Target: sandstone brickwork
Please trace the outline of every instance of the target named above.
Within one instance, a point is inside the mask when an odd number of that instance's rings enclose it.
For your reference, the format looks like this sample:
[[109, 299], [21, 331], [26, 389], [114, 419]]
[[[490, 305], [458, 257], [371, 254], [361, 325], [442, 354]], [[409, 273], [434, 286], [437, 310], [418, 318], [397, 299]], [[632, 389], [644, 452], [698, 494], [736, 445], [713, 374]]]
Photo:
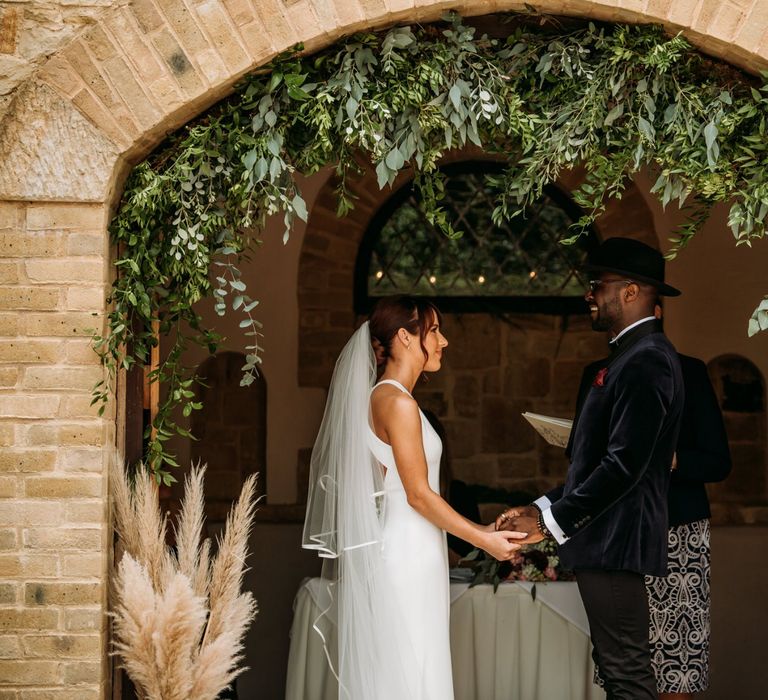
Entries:
[[[4, 278], [0, 293], [0, 578], [1, 685], [26, 689], [20, 697], [55, 697], [100, 698], [106, 669], [106, 600], [107, 544], [110, 539], [107, 515], [105, 467], [106, 446], [114, 444], [113, 405], [102, 419], [90, 404], [90, 389], [104, 374], [90, 346], [89, 333], [103, 327], [105, 286], [108, 259], [104, 236], [105, 214], [104, 206], [26, 202], [0, 204], [0, 257]], [[11, 688], [3, 697], [18, 697]]]

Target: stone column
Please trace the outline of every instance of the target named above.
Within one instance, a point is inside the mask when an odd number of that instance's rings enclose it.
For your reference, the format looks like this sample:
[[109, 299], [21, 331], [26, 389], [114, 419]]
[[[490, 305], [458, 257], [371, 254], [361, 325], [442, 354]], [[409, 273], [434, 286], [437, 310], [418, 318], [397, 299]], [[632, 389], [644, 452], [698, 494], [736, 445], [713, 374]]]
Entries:
[[77, 700], [95, 700], [104, 696], [108, 675], [107, 638], [107, 573], [111, 536], [108, 514], [106, 466], [115, 446], [114, 404], [109, 405], [102, 418], [90, 404], [92, 387], [104, 376], [98, 357], [91, 348], [90, 335], [104, 330], [106, 289], [109, 271], [107, 186], [116, 159], [114, 147], [69, 104], [43, 85], [24, 90], [0, 125], [0, 578], [0, 697], [40, 697]]

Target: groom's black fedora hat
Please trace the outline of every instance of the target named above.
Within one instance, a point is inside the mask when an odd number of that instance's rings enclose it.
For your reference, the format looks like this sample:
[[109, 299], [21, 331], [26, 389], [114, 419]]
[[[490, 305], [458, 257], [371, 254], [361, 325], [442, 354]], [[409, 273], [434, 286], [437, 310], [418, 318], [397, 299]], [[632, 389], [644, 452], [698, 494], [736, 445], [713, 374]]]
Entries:
[[671, 296], [677, 296], [681, 294], [679, 290], [665, 283], [665, 260], [661, 253], [648, 245], [634, 239], [619, 237], [615, 237], [607, 239], [591, 252], [584, 269], [589, 272], [610, 272], [625, 276], [629, 279], [649, 284], [655, 287], [660, 295]]

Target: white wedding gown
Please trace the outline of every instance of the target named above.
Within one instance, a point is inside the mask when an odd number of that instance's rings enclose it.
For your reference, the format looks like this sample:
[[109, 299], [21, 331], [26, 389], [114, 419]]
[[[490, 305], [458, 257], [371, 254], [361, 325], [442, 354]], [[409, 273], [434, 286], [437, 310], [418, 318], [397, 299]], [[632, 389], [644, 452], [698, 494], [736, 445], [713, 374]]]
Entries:
[[[383, 563], [385, 575], [399, 611], [397, 642], [404, 653], [401, 657], [409, 667], [403, 670], [415, 694], [414, 700], [453, 700], [453, 690], [449, 632], [450, 596], [446, 534], [408, 505], [406, 494], [398, 473], [391, 447], [383, 441], [369, 428], [369, 446], [375, 457], [387, 469], [384, 481], [385, 496], [383, 534]], [[439, 475], [442, 446], [440, 439], [420, 410], [424, 451], [428, 467], [428, 480], [431, 488], [439, 494]], [[402, 385], [393, 380], [382, 380], [373, 390], [386, 382], [411, 395]], [[390, 697], [385, 691], [380, 697]], [[390, 700], [402, 700], [393, 695]]]

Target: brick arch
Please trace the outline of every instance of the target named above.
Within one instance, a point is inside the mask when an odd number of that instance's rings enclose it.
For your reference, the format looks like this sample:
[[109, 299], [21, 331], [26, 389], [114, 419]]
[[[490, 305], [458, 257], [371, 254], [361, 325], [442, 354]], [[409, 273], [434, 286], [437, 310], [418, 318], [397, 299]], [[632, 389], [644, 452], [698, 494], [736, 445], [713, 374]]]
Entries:
[[[391, 189], [379, 190], [374, 169], [361, 163], [362, 174], [347, 184], [356, 200], [355, 209], [341, 221], [336, 215], [335, 181], [332, 177], [320, 191], [310, 214], [299, 261], [298, 288], [299, 310], [299, 384], [326, 388], [337, 355], [355, 322], [353, 307], [353, 278], [358, 248], [372, 219], [380, 208], [401, 187], [410, 181], [411, 175], [405, 172], [400, 175]], [[597, 220], [595, 227], [599, 237], [624, 236], [638, 239], [658, 249], [659, 245], [652, 214], [640, 190], [633, 181], [629, 181], [621, 200], [610, 200], [604, 214]], [[465, 160], [501, 160], [474, 147], [448, 154], [443, 160], [443, 164]], [[558, 185], [566, 191], [573, 189], [581, 179], [581, 173], [572, 170], [558, 181]]]
[[[312, 52], [363, 28], [380, 28], [397, 21], [434, 21], [451, 8], [470, 16], [521, 9], [517, 0], [269, 0], [132, 0], [115, 2], [91, 21], [85, 30], [59, 48], [32, 76], [18, 86], [0, 126], [0, 199], [114, 203], [128, 165], [146, 155], [166, 135], [226, 95], [239, 78], [299, 42]], [[525, 4], [545, 13], [636, 23], [660, 23], [672, 32], [682, 31], [700, 50], [755, 73], [768, 67], [768, 10], [760, 0], [722, 3], [718, 0], [625, 0], [621, 2], [600, 0], [534, 0]], [[39, 114], [54, 115], [47, 125], [40, 124]]]

